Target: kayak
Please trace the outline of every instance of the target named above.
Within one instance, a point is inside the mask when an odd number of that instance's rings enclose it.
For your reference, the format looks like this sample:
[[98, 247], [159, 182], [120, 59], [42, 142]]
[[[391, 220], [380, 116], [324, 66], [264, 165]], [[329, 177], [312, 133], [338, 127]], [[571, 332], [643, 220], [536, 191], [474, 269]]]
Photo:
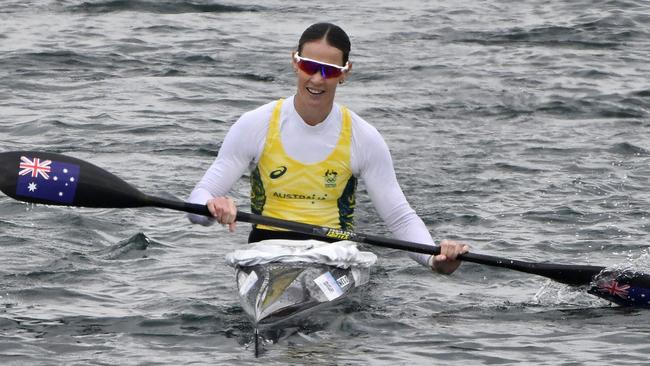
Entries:
[[226, 263], [235, 268], [235, 276], [240, 303], [244, 311], [251, 320], [255, 328], [275, 326], [299, 320], [317, 310], [337, 303], [368, 282], [370, 269], [377, 259], [375, 254], [358, 250], [355, 242], [347, 241], [331, 243], [314, 240], [280, 240], [274, 239], [251, 244], [226, 255]]

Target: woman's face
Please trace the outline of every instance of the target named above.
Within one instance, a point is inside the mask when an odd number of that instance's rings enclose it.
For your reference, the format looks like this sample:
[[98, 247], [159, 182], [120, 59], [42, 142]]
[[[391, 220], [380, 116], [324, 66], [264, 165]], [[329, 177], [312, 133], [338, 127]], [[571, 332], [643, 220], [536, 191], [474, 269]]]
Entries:
[[[324, 78], [320, 72], [309, 74], [305, 72], [298, 67], [297, 61], [293, 58], [293, 66], [297, 74], [297, 90], [295, 101], [301, 108], [312, 110], [317, 110], [326, 116], [331, 110], [333, 103], [337, 86], [347, 76], [347, 72], [343, 73], [337, 77]], [[330, 45], [324, 40], [319, 40], [304, 43], [300, 56], [325, 63], [343, 66], [343, 52], [339, 49]]]

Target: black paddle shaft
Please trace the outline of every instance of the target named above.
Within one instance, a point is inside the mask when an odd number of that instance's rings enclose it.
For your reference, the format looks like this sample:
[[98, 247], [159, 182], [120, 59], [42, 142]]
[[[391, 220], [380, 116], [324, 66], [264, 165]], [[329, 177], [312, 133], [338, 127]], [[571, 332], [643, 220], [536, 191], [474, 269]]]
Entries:
[[[21, 201], [46, 204], [86, 207], [121, 208], [144, 207], [148, 206], [165, 208], [202, 215], [211, 216], [207, 206], [165, 199], [146, 195], [120, 178], [103, 169], [79, 159], [59, 154], [33, 151], [16, 151], [0, 153], [0, 190], [9, 196]], [[440, 254], [440, 247], [357, 233], [284, 220], [242, 212], [238, 212], [236, 220], [240, 221], [271, 226], [325, 238], [354, 241], [383, 247], [435, 255]], [[460, 260], [509, 269], [542, 276], [570, 285], [587, 285], [606, 267], [583, 265], [570, 265], [526, 262], [473, 253], [460, 254]], [[33, 195], [22, 186], [29, 183], [28, 178], [35, 181], [42, 180], [34, 186], [50, 184], [42, 178], [61, 168], [62, 164], [69, 164], [72, 171], [78, 167], [78, 176], [75, 176], [76, 191], [72, 200], [64, 201], [55, 196], [45, 196]], [[45, 173], [46, 168], [52, 168]]]
[[[331, 228], [299, 223], [241, 212], [237, 212], [237, 220], [257, 224], [272, 226], [325, 238], [333, 238], [341, 240], [349, 240], [362, 243], [389, 248], [434, 255], [440, 254], [440, 247], [400, 240], [339, 230]], [[473, 253], [460, 254], [458, 258], [464, 261], [516, 270], [522, 272], [539, 275], [570, 285], [586, 285], [590, 283], [593, 277], [602, 271], [605, 267], [598, 266], [533, 263]]]

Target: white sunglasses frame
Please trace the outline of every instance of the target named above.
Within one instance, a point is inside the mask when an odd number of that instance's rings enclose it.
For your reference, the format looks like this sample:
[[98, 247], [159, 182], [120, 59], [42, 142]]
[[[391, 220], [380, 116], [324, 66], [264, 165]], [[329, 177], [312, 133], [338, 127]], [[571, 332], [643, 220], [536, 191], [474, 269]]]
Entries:
[[313, 62], [322, 65], [333, 67], [338, 69], [343, 73], [344, 73], [348, 72], [349, 68], [349, 61], [347, 62], [346, 63], [343, 67], [338, 65], [327, 63], [312, 59], [304, 57], [298, 55], [298, 52], [294, 52], [293, 56], [296, 62], [299, 62], [303, 60]]

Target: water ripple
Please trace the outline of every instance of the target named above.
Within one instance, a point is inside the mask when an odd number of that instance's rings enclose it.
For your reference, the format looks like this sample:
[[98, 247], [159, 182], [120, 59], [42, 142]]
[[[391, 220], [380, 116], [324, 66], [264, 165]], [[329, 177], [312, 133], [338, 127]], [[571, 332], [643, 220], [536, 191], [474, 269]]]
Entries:
[[248, 12], [253, 12], [262, 10], [263, 8], [259, 6], [242, 6], [219, 4], [215, 3], [211, 4], [206, 4], [190, 1], [177, 1], [179, 2], [163, 1], [127, 0], [108, 0], [110, 1], [88, 2], [84, 2], [81, 4], [67, 7], [66, 10], [72, 12], [80, 12], [94, 14], [98, 14], [127, 11], [134, 12], [162, 14], [204, 13], [225, 13]]

